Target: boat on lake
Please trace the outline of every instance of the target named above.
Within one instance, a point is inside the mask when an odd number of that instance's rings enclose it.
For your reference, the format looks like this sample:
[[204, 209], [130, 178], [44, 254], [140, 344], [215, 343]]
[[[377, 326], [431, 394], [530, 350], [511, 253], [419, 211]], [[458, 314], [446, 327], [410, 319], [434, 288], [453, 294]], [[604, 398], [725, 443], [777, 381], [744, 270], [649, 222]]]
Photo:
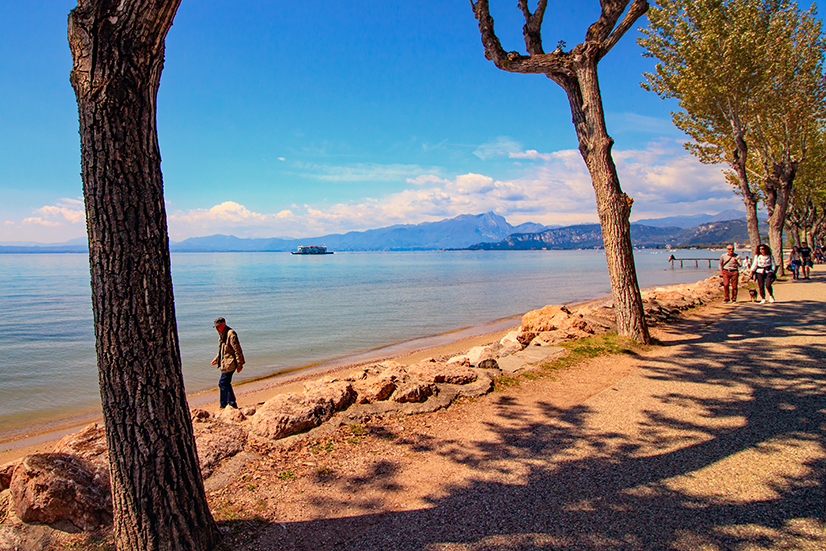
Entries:
[[335, 254], [332, 252], [327, 250], [326, 246], [299, 246], [297, 251], [291, 252], [291, 254], [296, 255], [316, 255]]

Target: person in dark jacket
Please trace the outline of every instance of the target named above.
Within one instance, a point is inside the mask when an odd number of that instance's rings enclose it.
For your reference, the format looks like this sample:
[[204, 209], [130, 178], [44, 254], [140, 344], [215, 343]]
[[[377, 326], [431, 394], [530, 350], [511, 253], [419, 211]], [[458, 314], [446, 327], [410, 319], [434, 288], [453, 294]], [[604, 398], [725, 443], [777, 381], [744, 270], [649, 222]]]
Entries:
[[237, 409], [236, 398], [231, 384], [233, 373], [242, 371], [245, 360], [237, 334], [233, 329], [226, 325], [226, 321], [222, 316], [215, 320], [214, 325], [219, 334], [219, 351], [212, 364], [218, 366], [221, 372], [221, 376], [219, 380], [220, 400], [220, 406], [223, 410], [227, 405]]

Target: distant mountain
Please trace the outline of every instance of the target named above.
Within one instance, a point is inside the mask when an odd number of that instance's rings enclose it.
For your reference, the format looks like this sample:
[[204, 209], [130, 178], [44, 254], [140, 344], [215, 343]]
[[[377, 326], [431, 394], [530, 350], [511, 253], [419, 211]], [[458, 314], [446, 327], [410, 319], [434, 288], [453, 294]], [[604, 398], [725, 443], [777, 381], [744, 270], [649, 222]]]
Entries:
[[[678, 216], [655, 219], [646, 219], [636, 220], [635, 224], [645, 225], [657, 227], [671, 227], [686, 228], [695, 227], [705, 223], [741, 219], [746, 219], [746, 212], [730, 209], [714, 215], [708, 214], [701, 214], [685, 216]], [[758, 219], [762, 221], [768, 220], [765, 214], [758, 212]]]
[[[241, 238], [230, 235], [216, 235], [192, 238], [179, 242], [170, 242], [170, 251], [175, 252], [279, 252], [295, 250], [299, 245], [324, 245], [333, 251], [432, 250], [442, 249], [485, 248], [503, 249], [558, 248], [586, 248], [603, 246], [598, 224], [587, 224], [567, 227], [547, 226], [530, 222], [513, 226], [502, 216], [489, 212], [477, 215], [463, 215], [435, 222], [391, 226], [377, 229], [302, 239], [280, 238]], [[705, 214], [640, 221], [632, 224], [632, 239], [637, 246], [645, 246], [716, 243], [729, 240], [746, 241], [744, 212], [730, 210], [714, 215]], [[0, 243], [0, 253], [88, 253], [86, 237], [61, 243], [49, 244], [26, 242]], [[707, 226], [727, 220], [728, 227]], [[694, 228], [687, 233], [680, 232]]]
[[88, 241], [86, 237], [82, 237], [59, 243], [17, 242], [6, 242], [0, 243], [0, 253], [84, 253], [88, 252]]
[[396, 225], [378, 229], [302, 239], [245, 239], [232, 236], [218, 235], [188, 239], [171, 245], [172, 252], [256, 251], [270, 251], [274, 252], [295, 250], [299, 245], [323, 245], [334, 251], [422, 250], [431, 250], [453, 248], [463, 248], [481, 241], [498, 241], [517, 231], [541, 231], [548, 227], [539, 224], [527, 223], [514, 227], [501, 216], [490, 212], [478, 215], [462, 215], [441, 221], [407, 225]]
[[[637, 247], [696, 247], [717, 246], [735, 241], [748, 242], [748, 233], [745, 219], [702, 224], [694, 228], [662, 227], [644, 225], [635, 223], [630, 226], [632, 244]], [[553, 229], [535, 233], [513, 234], [501, 241], [493, 243], [478, 243], [467, 248], [470, 250], [526, 250], [602, 248], [603, 244], [600, 224], [587, 224]], [[763, 227], [760, 232], [765, 232], [767, 228]]]

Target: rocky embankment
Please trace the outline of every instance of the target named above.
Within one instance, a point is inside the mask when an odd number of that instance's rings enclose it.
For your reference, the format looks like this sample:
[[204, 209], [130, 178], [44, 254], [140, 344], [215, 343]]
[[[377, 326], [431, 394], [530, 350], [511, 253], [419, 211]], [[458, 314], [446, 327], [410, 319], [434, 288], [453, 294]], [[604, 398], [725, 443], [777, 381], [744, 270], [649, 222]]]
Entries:
[[[228, 408], [211, 413], [198, 408], [191, 411], [199, 461], [207, 490], [220, 488], [246, 463], [295, 444], [297, 440], [315, 438], [333, 432], [337, 427], [391, 414], [427, 413], [447, 406], [459, 396], [478, 396], [492, 391], [494, 378], [506, 373], [514, 373], [537, 366], [566, 351], [558, 343], [613, 331], [615, 326], [612, 302], [607, 298], [574, 308], [556, 304], [526, 313], [519, 329], [484, 347], [476, 347], [459, 356], [433, 358], [407, 366], [391, 360], [365, 365], [358, 374], [344, 378], [308, 382], [302, 392], [278, 395], [262, 404], [241, 409]], [[1, 536], [14, 538], [13, 530], [22, 523], [70, 523], [81, 530], [92, 530], [112, 523], [112, 504], [107, 451], [103, 427], [95, 423], [61, 440], [52, 453], [33, 454], [0, 467], [0, 506]], [[662, 323], [688, 309], [704, 304], [721, 293], [720, 277], [715, 276], [696, 283], [648, 290], [642, 294], [649, 324]]]

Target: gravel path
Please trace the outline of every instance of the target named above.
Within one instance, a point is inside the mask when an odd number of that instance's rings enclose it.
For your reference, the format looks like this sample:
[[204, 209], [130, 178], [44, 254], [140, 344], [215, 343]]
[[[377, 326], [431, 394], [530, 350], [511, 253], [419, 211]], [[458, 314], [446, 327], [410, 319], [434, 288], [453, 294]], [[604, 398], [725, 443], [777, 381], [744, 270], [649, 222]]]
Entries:
[[394, 438], [364, 438], [359, 444], [313, 460], [316, 477], [302, 475], [258, 496], [270, 519], [242, 549], [349, 550], [555, 550], [674, 549], [679, 550], [826, 549], [826, 436], [826, 271], [819, 265], [811, 280], [777, 284], [778, 304], [713, 305], [699, 315], [658, 331], [661, 345], [638, 357], [601, 358], [558, 374], [555, 378], [530, 381], [515, 390], [494, 393], [435, 414], [389, 420], [382, 429]]

